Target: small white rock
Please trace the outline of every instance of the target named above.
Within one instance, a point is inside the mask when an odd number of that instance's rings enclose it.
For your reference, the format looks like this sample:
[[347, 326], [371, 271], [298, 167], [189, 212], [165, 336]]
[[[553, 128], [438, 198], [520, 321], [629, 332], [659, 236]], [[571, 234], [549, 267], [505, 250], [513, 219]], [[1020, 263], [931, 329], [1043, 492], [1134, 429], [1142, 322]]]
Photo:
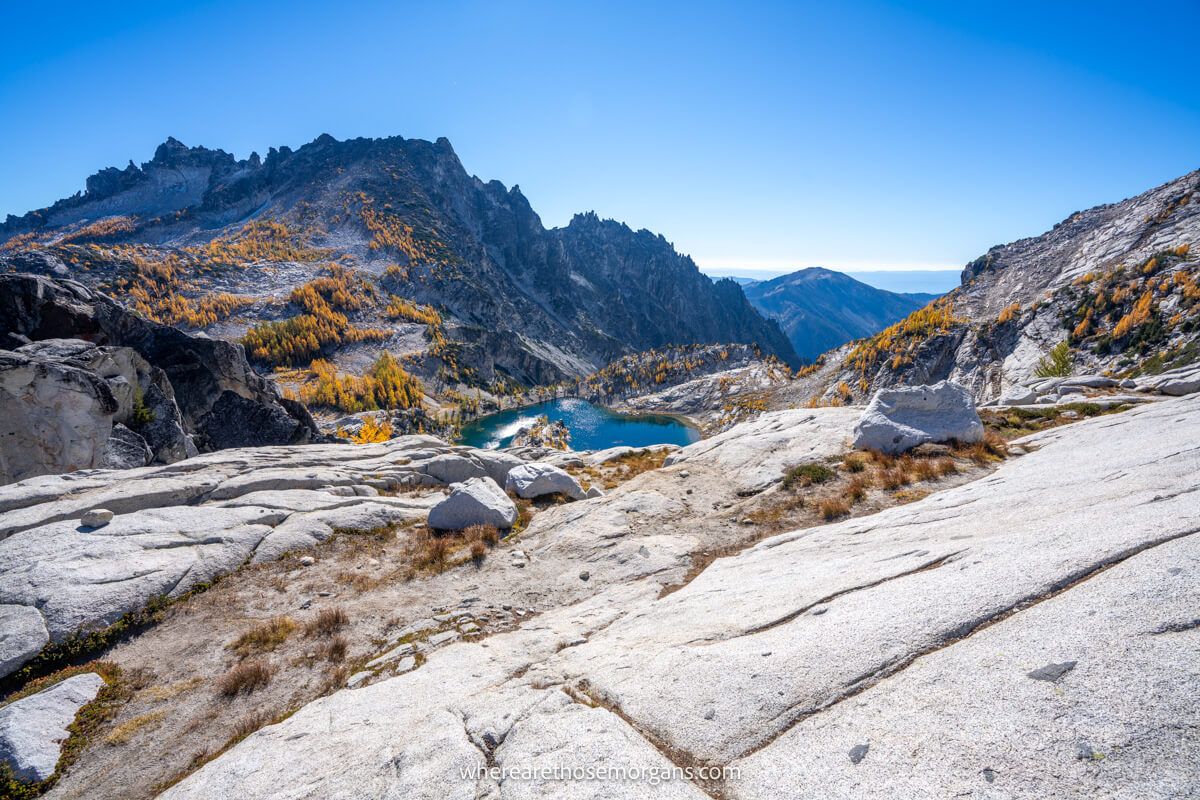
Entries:
[[306, 567], [313, 566], [316, 562], [315, 558], [311, 556], [304, 556], [299, 559], [300, 565]]
[[91, 528], [99, 528], [105, 526], [113, 519], [114, 515], [112, 511], [102, 508], [98, 508], [87, 511], [83, 514], [80, 521], [83, 526]]

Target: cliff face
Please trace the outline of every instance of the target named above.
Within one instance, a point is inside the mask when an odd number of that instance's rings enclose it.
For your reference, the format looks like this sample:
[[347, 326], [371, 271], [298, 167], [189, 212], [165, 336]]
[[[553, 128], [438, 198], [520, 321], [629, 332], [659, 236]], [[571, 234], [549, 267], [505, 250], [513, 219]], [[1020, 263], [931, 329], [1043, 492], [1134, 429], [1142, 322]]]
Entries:
[[[307, 281], [328, 277], [331, 262], [361, 277], [351, 302], [330, 305], [368, 335], [321, 343], [320, 353], [350, 367], [361, 366], [364, 351], [388, 350], [409, 358], [415, 369], [453, 384], [486, 385], [502, 380], [543, 384], [588, 373], [623, 354], [671, 344], [741, 342], [758, 344], [764, 352], [796, 364], [796, 355], [778, 326], [759, 316], [732, 282], [713, 283], [662, 237], [588, 214], [577, 216], [566, 228], [546, 230], [520, 190], [468, 175], [447, 140], [361, 139], [340, 142], [326, 135], [294, 151], [284, 148], [240, 161], [219, 150], [187, 147], [171, 138], [144, 165], [104, 170], [88, 179], [85, 192], [19, 218], [10, 216], [0, 230], [10, 269], [28, 269], [31, 251], [45, 268], [124, 295], [122, 289], [150, 280], [159, 291], [139, 307], [169, 322], [202, 328], [217, 336], [236, 339], [257, 323], [284, 320], [306, 310], [288, 292]], [[429, 317], [386, 310], [393, 298], [437, 310], [437, 331], [427, 329]], [[181, 314], [175, 295], [216, 314]]]
[[[960, 287], [877, 335], [826, 355], [826, 367], [809, 381], [808, 391], [819, 397], [831, 397], [843, 383], [857, 396], [866, 396], [876, 388], [951, 379], [968, 386], [979, 400], [991, 400], [1040, 372], [1101, 373], [1135, 377], [1154, 374], [1200, 360], [1200, 268], [1200, 171], [1191, 173], [1135, 197], [1073, 214], [1044, 234], [995, 247], [965, 267]], [[1056, 368], [1048, 354], [1057, 346], [1064, 358]]]

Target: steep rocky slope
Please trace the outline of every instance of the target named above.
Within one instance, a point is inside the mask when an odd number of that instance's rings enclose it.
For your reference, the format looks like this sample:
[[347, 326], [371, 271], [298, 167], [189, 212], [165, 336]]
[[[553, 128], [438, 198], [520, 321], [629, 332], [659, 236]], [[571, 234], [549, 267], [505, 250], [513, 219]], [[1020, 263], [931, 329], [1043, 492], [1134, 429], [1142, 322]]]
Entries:
[[[979, 400], [990, 400], [1041, 372], [1047, 375], [1108, 372], [1125, 377], [1152, 374], [1200, 360], [1200, 271], [1197, 266], [1200, 243], [1200, 172], [1193, 172], [1131, 199], [1075, 213], [1043, 235], [992, 248], [963, 269], [962, 286], [881, 333], [826, 355], [821, 369], [796, 392], [820, 400], [851, 392], [854, 398], [866, 398], [874, 389], [891, 385], [929, 383], [948, 378], [968, 386]], [[1061, 345], [1058, 362], [1048, 355]]]
[[272, 384], [251, 369], [241, 348], [228, 342], [190, 335], [171, 327], [151, 322], [78, 283], [27, 274], [0, 274], [0, 399], [6, 412], [0, 422], [0, 483], [43, 474], [99, 467], [139, 467], [151, 462], [172, 463], [204, 451], [228, 447], [305, 442], [320, 438], [314, 422], [304, 406], [280, 397]]
[[800, 356], [808, 361], [851, 340], [867, 337], [902, 319], [932, 300], [933, 296], [899, 294], [877, 289], [838, 272], [821, 268], [808, 268], [769, 280], [755, 282], [742, 287], [751, 304], [767, 317], [777, 320]]
[[796, 355], [776, 324], [761, 319], [733, 281], [711, 281], [660, 236], [584, 213], [563, 228], [546, 230], [520, 190], [469, 176], [445, 138], [434, 142], [393, 138], [338, 141], [326, 135], [294, 151], [286, 147], [239, 162], [223, 151], [187, 147], [172, 139], [160, 146], [149, 163], [101, 171], [87, 180], [87, 191], [0, 225], [0, 268], [66, 275], [108, 290], [147, 315], [228, 338], [246, 337], [250, 356], [264, 365], [306, 366], [317, 357], [334, 358], [343, 369], [360, 375], [382, 349], [391, 352], [438, 388], [467, 385], [498, 391], [585, 375], [623, 354], [673, 344], [741, 342], [758, 344], [764, 352], [792, 362]]

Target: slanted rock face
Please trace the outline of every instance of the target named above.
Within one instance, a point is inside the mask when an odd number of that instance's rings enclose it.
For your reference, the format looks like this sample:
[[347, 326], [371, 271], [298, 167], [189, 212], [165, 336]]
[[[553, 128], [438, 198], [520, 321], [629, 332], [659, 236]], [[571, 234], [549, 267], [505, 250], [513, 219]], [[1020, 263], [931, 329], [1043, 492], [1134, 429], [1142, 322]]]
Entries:
[[106, 681], [97, 673], [87, 673], [68, 678], [42, 691], [14, 702], [0, 710], [0, 761], [8, 764], [17, 779], [27, 782], [40, 782], [50, 777], [55, 771], [63, 743], [68, 737], [68, 727], [81, 707], [94, 699]]
[[[450, 446], [429, 436], [407, 436], [372, 445], [327, 444], [229, 449], [197, 456], [183, 464], [150, 466], [126, 472], [104, 471], [44, 476], [0, 487], [0, 677], [15, 671], [49, 644], [62, 642], [81, 630], [101, 629], [161, 596], [175, 597], [248, 563], [262, 563], [327, 540], [339, 529], [365, 530], [426, 520], [433, 505], [448, 502], [440, 492], [419, 490], [440, 484], [428, 466], [452, 455], [479, 471], [511, 469], [511, 456]], [[481, 476], [482, 486], [466, 485], [466, 492], [485, 502], [464, 505], [461, 491], [446, 511], [471, 515], [454, 524], [484, 523], [508, 528], [516, 519], [516, 508], [493, 480]], [[414, 489], [396, 496], [380, 496], [380, 490]]]
[[871, 401], [855, 429], [854, 447], [862, 449], [871, 449], [893, 454], [902, 453], [922, 443], [955, 441], [969, 443], [980, 441], [985, 432], [970, 394], [963, 386], [945, 381], [933, 385], [880, 390]]
[[118, 404], [105, 381], [90, 371], [14, 352], [0, 351], [0, 457], [0, 482], [9, 482], [34, 476], [95, 467], [102, 462]]
[[[0, 398], [18, 411], [0, 424], [1, 480], [6, 482], [31, 476], [102, 466], [140, 466], [135, 433], [151, 451], [154, 462], [171, 463], [207, 450], [239, 446], [301, 443], [318, 436], [316, 424], [301, 404], [279, 398], [272, 384], [251, 370], [239, 345], [191, 335], [150, 322], [73, 282], [19, 274], [0, 276], [0, 342], [17, 349], [0, 364]], [[106, 444], [115, 422], [124, 425], [118, 442]]]
[[[571, 605], [549, 609], [516, 630], [435, 650], [418, 669], [313, 702], [283, 722], [254, 733], [162, 795], [170, 800], [276, 797], [284, 785], [321, 797], [396, 796], [429, 798], [499, 796], [496, 785], [463, 772], [476, 767], [581, 769], [600, 763], [659, 768], [677, 762], [737, 766], [740, 772], [708, 795], [687, 780], [664, 781], [661, 793], [631, 782], [505, 781], [504, 797], [596, 797], [607, 787], [630, 786], [625, 795], [749, 800], [977, 796], [1032, 798], [1196, 796], [1200, 754], [1188, 737], [1200, 720], [1200, 687], [1195, 676], [1195, 611], [1200, 549], [1194, 497], [1200, 453], [1178, 445], [1200, 436], [1200, 396], [1052, 429], [1030, 438], [1031, 453], [1005, 462], [990, 476], [872, 515], [772, 537], [733, 557], [718, 559], [682, 589], [662, 597], [656, 574], [640, 573]], [[645, 512], [653, 492], [622, 487], [600, 500], [562, 506], [536, 519], [527, 535], [543, 555], [573, 536], [617, 550], [644, 542], [657, 558], [672, 542], [662, 534], [606, 529], [602, 515], [633, 517]], [[689, 482], [716, 461], [692, 451]], [[681, 471], [669, 467], [656, 478], [675, 481]], [[606, 561], [596, 552], [591, 583]]]
[[561, 494], [575, 500], [583, 499], [586, 495], [578, 482], [569, 474], [563, 470], [550, 464], [536, 462], [515, 467], [508, 473], [505, 485], [506, 491], [514, 492], [522, 498], [530, 499], [546, 495]]
[[475, 525], [488, 525], [501, 529], [510, 529], [517, 519], [517, 507], [494, 480], [489, 477], [478, 477], [454, 486], [449, 496], [430, 510], [428, 523], [431, 528], [446, 530], [459, 530]]
[[[183, 430], [196, 433], [200, 449], [211, 450], [229, 446], [235, 438], [221, 416], [231, 411], [226, 391], [266, 409], [263, 415], [280, 420], [280, 413], [295, 420], [293, 425], [258, 425], [251, 433], [268, 438], [271, 445], [304, 442], [317, 435], [317, 426], [301, 405], [282, 401], [271, 382], [254, 372], [239, 345], [216, 339], [192, 335], [148, 320], [119, 306], [116, 302], [73, 281], [18, 273], [0, 275], [0, 343], [7, 342], [9, 347], [54, 338], [85, 339], [96, 344], [129, 347], [147, 362], [165, 373], [181, 415]], [[245, 409], [233, 409], [246, 417]]]

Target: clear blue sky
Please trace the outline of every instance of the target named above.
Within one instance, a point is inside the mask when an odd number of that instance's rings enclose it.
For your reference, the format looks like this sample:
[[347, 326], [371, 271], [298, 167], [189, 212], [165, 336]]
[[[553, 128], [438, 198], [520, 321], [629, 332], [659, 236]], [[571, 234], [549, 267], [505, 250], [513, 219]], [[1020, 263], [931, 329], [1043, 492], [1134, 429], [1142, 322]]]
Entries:
[[958, 267], [996, 243], [1041, 232], [1074, 210], [1127, 197], [1200, 166], [1200, 94], [1194, 38], [1200, 27], [1200, 2], [1013, 2], [630, 3], [534, 2], [315, 3], [305, 2], [134, 2], [8, 4], [0, 60], [0, 215], [38, 208], [82, 188], [85, 177], [100, 167], [145, 161], [168, 135], [245, 156], [283, 143], [295, 147], [319, 135], [449, 137], [470, 173], [520, 186], [548, 226], [565, 224], [573, 213], [587, 209], [662, 233], [709, 271], [736, 266], [772, 270], [821, 265], [837, 268]]

